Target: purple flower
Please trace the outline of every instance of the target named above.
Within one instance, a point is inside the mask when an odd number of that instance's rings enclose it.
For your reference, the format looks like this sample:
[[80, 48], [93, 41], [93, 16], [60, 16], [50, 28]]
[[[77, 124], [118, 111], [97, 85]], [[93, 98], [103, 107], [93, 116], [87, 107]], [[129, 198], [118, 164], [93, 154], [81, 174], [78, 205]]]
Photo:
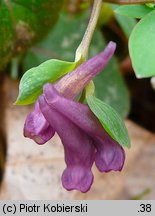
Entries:
[[67, 167], [64, 171], [62, 177], [62, 185], [68, 190], [76, 189], [82, 192], [88, 191], [93, 181], [93, 176], [91, 169], [94, 161], [100, 172], [108, 172], [112, 170], [119, 171], [122, 169], [125, 158], [125, 154], [123, 148], [115, 141], [111, 137], [104, 129], [96, 117], [91, 111], [88, 106], [77, 102], [73, 101], [74, 97], [79, 94], [82, 90], [90, 81], [94, 77], [102, 70], [103, 70], [113, 55], [116, 47], [115, 43], [110, 42], [104, 51], [82, 64], [78, 68], [66, 75], [53, 85], [51, 84], [46, 84], [43, 89], [43, 95], [40, 96], [36, 104], [34, 112], [30, 113], [27, 118], [24, 129], [24, 134], [38, 143], [42, 144], [49, 140], [54, 135], [54, 131], [56, 131], [60, 137], [64, 147], [65, 160]]
[[[44, 87], [44, 96], [48, 105], [57, 111], [67, 119], [81, 129], [92, 138], [94, 146], [96, 147], [96, 151], [95, 160], [96, 165], [101, 172], [107, 172], [111, 170], [121, 170], [124, 163], [124, 160], [125, 156], [123, 148], [115, 141], [111, 138], [109, 134], [105, 131], [96, 117], [91, 111], [88, 106], [74, 101], [66, 98], [60, 95], [51, 84], [46, 84]], [[47, 120], [48, 118], [46, 116], [44, 111], [45, 105], [44, 106], [40, 106], [41, 110], [44, 115]], [[47, 112], [49, 117], [50, 113], [51, 112]], [[52, 111], [51, 114], [52, 116]]]
[[55, 132], [51, 126], [47, 121], [40, 110], [39, 104], [38, 101], [35, 104], [34, 111], [28, 114], [28, 115], [25, 122], [24, 127], [24, 136], [34, 140], [37, 144], [43, 144], [47, 142], [49, 140], [54, 136]]
[[116, 44], [113, 42], [109, 42], [109, 43], [106, 47], [103, 52], [100, 53], [94, 57], [88, 60], [82, 64], [77, 68], [73, 71], [69, 73], [63, 77], [54, 85], [58, 92], [63, 94], [64, 97], [72, 99], [80, 93], [89, 82], [105, 68], [112, 57], [116, 48]]
[[[70, 120], [60, 113], [53, 106], [48, 104], [46, 100], [46, 97], [42, 96], [40, 96], [39, 101], [40, 107], [43, 114], [50, 124], [58, 134], [59, 135], [64, 146], [65, 160], [67, 167], [63, 173], [62, 178], [62, 182], [64, 187], [68, 190], [76, 189], [85, 192], [89, 189], [91, 185], [93, 180], [93, 176], [91, 170], [94, 161], [95, 149], [92, 142], [93, 142], [91, 138], [82, 130], [78, 127], [72, 122]], [[57, 100], [57, 95], [56, 93], [54, 99], [52, 100]]]

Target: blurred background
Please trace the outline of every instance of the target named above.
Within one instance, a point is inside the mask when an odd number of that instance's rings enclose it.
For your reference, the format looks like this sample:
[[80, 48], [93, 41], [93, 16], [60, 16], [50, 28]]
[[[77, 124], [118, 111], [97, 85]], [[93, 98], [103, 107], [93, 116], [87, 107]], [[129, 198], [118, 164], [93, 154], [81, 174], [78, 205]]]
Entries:
[[97, 76], [94, 81], [96, 86], [96, 94], [99, 98], [108, 103], [118, 111], [125, 120], [131, 140], [132, 148], [126, 151], [126, 163], [122, 172], [111, 172], [107, 174], [100, 173], [94, 168], [95, 177], [94, 184], [89, 192], [84, 194], [74, 191], [68, 192], [63, 189], [60, 182], [61, 174], [65, 166], [63, 156], [63, 147], [57, 134], [50, 142], [43, 146], [38, 146], [32, 141], [23, 137], [23, 126], [26, 115], [32, 110], [32, 106], [17, 106], [13, 105], [17, 97], [18, 93], [19, 80], [26, 71], [32, 67], [36, 66], [48, 59], [55, 58], [74, 62], [75, 52], [82, 38], [88, 23], [92, 7], [93, 1], [89, 0], [46, 0], [33, 1], [31, 0], [0, 1], [0, 123], [0, 199], [155, 199], [155, 121], [155, 93], [150, 84], [150, 79], [137, 79], [134, 73], [128, 51], [128, 40], [131, 33], [138, 20], [113, 13], [116, 5], [104, 3], [102, 7], [97, 27], [90, 48], [90, 57], [93, 56], [103, 49], [109, 40], [117, 41], [117, 51], [104, 72]]

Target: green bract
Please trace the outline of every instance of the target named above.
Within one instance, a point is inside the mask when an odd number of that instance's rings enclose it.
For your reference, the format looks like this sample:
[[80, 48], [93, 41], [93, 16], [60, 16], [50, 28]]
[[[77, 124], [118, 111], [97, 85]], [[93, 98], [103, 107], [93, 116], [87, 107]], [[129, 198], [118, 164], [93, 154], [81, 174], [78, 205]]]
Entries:
[[119, 115], [112, 107], [105, 103], [93, 96], [88, 96], [87, 98], [87, 102], [89, 106], [92, 111], [96, 116], [99, 120], [108, 134], [123, 147], [130, 147], [130, 142], [127, 130], [123, 121]]
[[153, 10], [153, 11], [144, 17], [135, 27], [131, 35], [129, 42], [129, 49], [130, 55], [132, 62], [133, 67], [137, 77], [139, 78], [150, 77], [155, 75], [155, 10]]
[[20, 105], [24, 105], [34, 103], [39, 95], [42, 93], [42, 88], [45, 83], [50, 82], [54, 82], [64, 75], [65, 74], [71, 71], [75, 68], [76, 64], [76, 62], [69, 62], [53, 59], [51, 59], [41, 64], [37, 67], [32, 68], [25, 73], [22, 78], [20, 82], [19, 89], [19, 94], [17, 99], [16, 104]]

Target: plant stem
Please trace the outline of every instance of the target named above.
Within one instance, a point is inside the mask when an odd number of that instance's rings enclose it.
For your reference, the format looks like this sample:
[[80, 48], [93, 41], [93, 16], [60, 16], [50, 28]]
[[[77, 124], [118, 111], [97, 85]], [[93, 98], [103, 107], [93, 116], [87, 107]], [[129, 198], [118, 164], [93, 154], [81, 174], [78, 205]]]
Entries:
[[91, 15], [86, 31], [82, 40], [79, 46], [76, 51], [75, 60], [75, 61], [79, 61], [82, 57], [82, 60], [86, 60], [88, 55], [88, 52], [92, 37], [95, 30], [98, 19], [100, 13], [102, 2], [102, 0], [94, 0], [93, 8], [92, 11]]
[[117, 4], [140, 4], [151, 3], [155, 3], [155, 0], [104, 0], [104, 2], [112, 3]]

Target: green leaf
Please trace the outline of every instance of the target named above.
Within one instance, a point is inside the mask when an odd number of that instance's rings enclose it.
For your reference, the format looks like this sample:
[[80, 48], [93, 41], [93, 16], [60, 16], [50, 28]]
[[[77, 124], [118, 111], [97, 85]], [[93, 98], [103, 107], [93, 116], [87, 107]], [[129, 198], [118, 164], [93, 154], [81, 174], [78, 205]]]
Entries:
[[130, 55], [132, 62], [133, 67], [136, 74], [137, 78], [151, 77], [155, 75], [155, 10], [154, 10], [143, 18], [135, 27], [131, 35], [129, 42], [129, 49]]
[[155, 8], [155, 3], [146, 3], [145, 5], [150, 8]]
[[61, 7], [63, 0], [47, 0], [49, 1], [41, 0], [14, 0], [10, 1], [2, 0], [0, 2], [0, 70], [2, 70], [6, 65], [12, 58], [12, 57], [24, 52], [28, 47], [37, 41], [41, 38], [48, 32], [49, 28], [54, 25], [58, 17]]
[[[127, 17], [120, 14], [116, 14], [116, 13], [114, 14], [117, 21], [120, 26], [124, 32], [127, 38], [129, 38], [130, 35], [133, 29], [137, 22], [136, 19], [135, 19], [131, 17]], [[112, 9], [115, 11], [120, 7], [121, 6], [119, 6], [115, 4], [111, 4]]]
[[45, 83], [50, 82], [54, 82], [62, 76], [67, 73], [71, 71], [75, 68], [76, 64], [76, 62], [67, 62], [54, 59], [52, 59], [43, 63], [37, 67], [32, 68], [25, 73], [22, 78], [20, 82], [19, 89], [19, 95], [17, 99], [16, 104], [20, 105], [24, 105], [34, 103], [39, 95], [42, 93], [42, 88]]
[[153, 10], [153, 9], [148, 7], [145, 5], [122, 5], [124, 6], [117, 7], [117, 8], [114, 12], [119, 14], [122, 15], [131, 17], [136, 18], [142, 18]]
[[87, 102], [89, 106], [92, 111], [96, 116], [97, 117], [104, 128], [109, 135], [122, 146], [125, 147], [130, 147], [130, 142], [127, 130], [123, 121], [120, 116], [112, 107], [93, 96], [88, 96], [87, 98]]
[[134, 18], [124, 16], [119, 14], [115, 14], [116, 19], [119, 24], [127, 37], [128, 39], [133, 29], [137, 22]]
[[107, 66], [104, 70], [104, 71], [99, 74], [94, 80], [95, 86], [95, 95], [100, 99], [114, 108], [122, 117], [126, 117], [129, 111], [130, 105], [130, 100], [128, 90], [122, 76], [120, 72], [120, 69], [118, 63], [114, 57], [113, 57]]

